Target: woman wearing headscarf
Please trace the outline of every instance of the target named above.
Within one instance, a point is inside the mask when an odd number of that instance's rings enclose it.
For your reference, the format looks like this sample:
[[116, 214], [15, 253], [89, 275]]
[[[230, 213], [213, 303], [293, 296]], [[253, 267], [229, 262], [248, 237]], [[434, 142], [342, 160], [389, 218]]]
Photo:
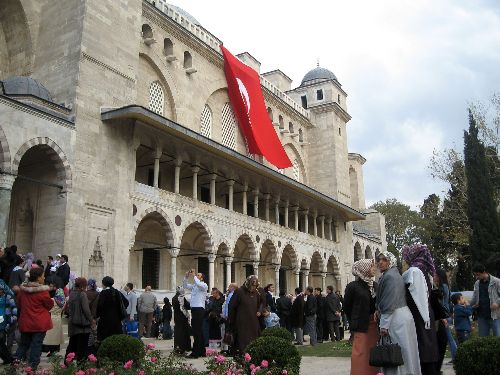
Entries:
[[261, 329], [259, 320], [265, 300], [262, 296], [258, 289], [259, 284], [256, 276], [252, 275], [248, 277], [243, 285], [235, 291], [229, 305], [228, 320], [230, 330], [233, 334], [235, 342], [235, 346], [240, 353], [244, 353], [245, 348], [260, 335]]
[[172, 305], [174, 317], [174, 351], [179, 354], [183, 354], [188, 351], [192, 350], [190, 335], [191, 328], [190, 325], [190, 304], [186, 299], [183, 287], [177, 286], [176, 293], [172, 299]]
[[50, 311], [51, 319], [53, 324], [53, 328], [47, 331], [46, 335], [43, 342], [42, 349], [43, 352], [48, 352], [47, 357], [48, 357], [60, 351], [60, 347], [64, 342], [62, 323], [62, 313], [66, 300], [63, 289], [58, 287], [55, 283], [49, 281], [49, 283], [45, 283], [50, 286], [49, 296], [54, 300], [54, 305]]
[[[85, 292], [87, 296], [92, 317], [95, 321], [96, 317], [97, 306], [99, 294], [97, 291], [97, 284], [95, 278], [89, 278], [87, 282], [87, 287]], [[95, 344], [97, 340], [97, 328], [95, 324], [92, 324], [88, 344], [88, 353], [95, 354]]]
[[353, 337], [353, 345], [351, 359], [351, 375], [375, 375], [379, 373], [379, 369], [369, 365], [370, 349], [376, 345], [378, 338], [377, 326], [374, 317], [377, 285], [373, 279], [375, 272], [375, 265], [373, 259], [363, 259], [354, 263], [352, 267], [352, 274], [359, 279], [348, 284], [345, 290], [343, 309], [351, 323], [350, 329]]
[[398, 343], [401, 347], [404, 364], [398, 367], [384, 368], [382, 372], [386, 375], [420, 375], [421, 373], [418, 351], [417, 337], [412, 315], [407, 305], [406, 298], [406, 291], [404, 281], [397, 268], [397, 262], [395, 256], [388, 251], [383, 251], [377, 258], [377, 265], [382, 274], [379, 280], [376, 301], [376, 305], [379, 318], [379, 327], [381, 336], [389, 336], [393, 343]]
[[439, 375], [437, 367], [438, 357], [438, 349], [434, 315], [430, 303], [431, 279], [435, 273], [435, 268], [432, 256], [426, 245], [420, 244], [415, 244], [410, 246], [405, 246], [402, 251], [402, 258], [409, 267], [403, 274], [403, 280], [407, 287], [407, 302], [414, 319], [418, 342], [419, 355], [422, 375]]
[[114, 279], [109, 276], [105, 276], [102, 281], [103, 289], [98, 298], [96, 313], [96, 318], [98, 319], [97, 330], [97, 337], [99, 342], [101, 342], [106, 338], [113, 335], [123, 333], [122, 324], [122, 313], [121, 309], [122, 303], [125, 309], [128, 305], [128, 301], [123, 294], [113, 287]]
[[88, 354], [88, 344], [91, 331], [91, 327], [94, 323], [92, 315], [90, 310], [89, 303], [86, 292], [87, 284], [87, 279], [79, 277], [75, 279], [74, 288], [72, 289], [68, 298], [68, 303], [67, 310], [69, 314], [68, 330], [69, 342], [66, 351], [65, 357], [70, 353], [75, 353], [77, 361], [80, 361], [86, 358]]
[[163, 324], [162, 337], [164, 340], [168, 339], [172, 339], [172, 331], [171, 326], [172, 314], [173, 314], [172, 310], [172, 306], [168, 297], [163, 298], [164, 304], [162, 310], [161, 319]]

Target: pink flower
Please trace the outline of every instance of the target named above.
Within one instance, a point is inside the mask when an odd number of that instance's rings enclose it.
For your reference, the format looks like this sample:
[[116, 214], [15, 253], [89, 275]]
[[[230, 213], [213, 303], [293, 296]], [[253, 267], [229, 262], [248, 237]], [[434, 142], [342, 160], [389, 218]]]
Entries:
[[75, 358], [76, 354], [73, 352], [69, 353], [66, 357], [66, 362], [69, 363]]
[[225, 357], [222, 355], [217, 355], [215, 359], [217, 363], [224, 363], [225, 361]]
[[251, 359], [251, 357], [249, 353], [245, 353], [244, 358], [245, 362], [249, 362]]
[[288, 373], [286, 369], [284, 369], [284, 371], [283, 369], [281, 373], [284, 375], [287, 375]]
[[139, 371], [138, 375], [145, 375], [145, 374], [144, 370], [140, 370], [142, 371]]
[[30, 367], [27, 367], [23, 368], [23, 370], [25, 373], [29, 373], [33, 372], [32, 368]]
[[147, 345], [147, 349], [151, 350], [156, 348], [154, 347], [156, 347], [154, 343], [150, 343]]
[[109, 375], [115, 375], [114, 372], [110, 372]]
[[261, 365], [263, 368], [267, 368], [269, 364], [267, 360], [262, 360]]
[[251, 370], [254, 370], [256, 366], [253, 364], [251, 364], [250, 367]]
[[207, 356], [211, 356], [217, 353], [217, 351], [211, 348], [206, 348], [206, 354]]
[[385, 375], [381, 372], [380, 372], [378, 373], [376, 374], [378, 375]]
[[96, 359], [95, 355], [91, 354], [88, 356], [88, 360], [91, 362], [97, 362], [97, 357]]
[[60, 366], [60, 368], [64, 369], [65, 367], [66, 369], [66, 365], [63, 363], [61, 363]]
[[255, 375], [255, 373], [257, 373], [260, 369], [260, 367], [259, 366], [255, 367], [251, 372], [251, 375]]
[[151, 357], [150, 360], [151, 363], [157, 363], [157, 360], [159, 360], [155, 357]]
[[85, 375], [85, 372], [81, 370], [80, 370], [76, 372], [75, 375]]
[[126, 369], [130, 369], [131, 368], [133, 364], [133, 360], [130, 360], [126, 362], [123, 367]]

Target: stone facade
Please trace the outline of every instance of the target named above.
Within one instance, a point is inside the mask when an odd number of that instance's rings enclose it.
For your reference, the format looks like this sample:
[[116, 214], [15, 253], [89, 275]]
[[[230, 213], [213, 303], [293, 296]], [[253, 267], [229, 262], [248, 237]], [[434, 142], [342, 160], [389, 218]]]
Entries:
[[[112, 275], [120, 286], [129, 280], [140, 288], [151, 284], [156, 290], [173, 290], [187, 270], [195, 267], [209, 276], [209, 285], [221, 288], [230, 281], [241, 283], [248, 274], [256, 273], [263, 284], [274, 283], [289, 291], [298, 285], [333, 286], [341, 290], [353, 277], [349, 271], [354, 259], [373, 256], [385, 247], [385, 226], [382, 215], [365, 209], [362, 166], [365, 161], [361, 155], [347, 153], [347, 95], [335, 77], [316, 77], [292, 89], [290, 77], [278, 69], [260, 76], [269, 116], [294, 166], [280, 171], [259, 156], [249, 155], [229, 102], [218, 38], [202, 27], [191, 15], [162, 1], [123, 0], [119, 2], [48, 1], [8, 0], [0, 10], [0, 78], [6, 85], [0, 87], [0, 243], [16, 243], [22, 252], [33, 252], [39, 258], [66, 252], [76, 274], [99, 277]], [[19, 80], [16, 93], [5, 90], [12, 76], [30, 76], [40, 85], [35, 92], [28, 81]], [[261, 63], [247, 52], [238, 57], [258, 71]], [[51, 96], [40, 98], [40, 87], [47, 89]]]

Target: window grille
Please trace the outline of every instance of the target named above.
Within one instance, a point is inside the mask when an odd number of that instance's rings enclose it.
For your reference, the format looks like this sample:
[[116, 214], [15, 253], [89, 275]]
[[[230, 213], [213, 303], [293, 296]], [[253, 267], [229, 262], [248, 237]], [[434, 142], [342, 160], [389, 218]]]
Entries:
[[209, 106], [205, 105], [201, 115], [201, 120], [200, 131], [201, 135], [202, 135], [208, 138], [211, 138], [212, 123], [212, 112]]
[[236, 119], [234, 115], [233, 111], [229, 103], [226, 103], [222, 110], [222, 144], [229, 148], [236, 150]]
[[149, 109], [154, 112], [160, 115], [163, 115], [164, 105], [164, 93], [162, 88], [158, 81], [156, 81], [150, 84], [149, 91], [150, 96], [149, 99]]

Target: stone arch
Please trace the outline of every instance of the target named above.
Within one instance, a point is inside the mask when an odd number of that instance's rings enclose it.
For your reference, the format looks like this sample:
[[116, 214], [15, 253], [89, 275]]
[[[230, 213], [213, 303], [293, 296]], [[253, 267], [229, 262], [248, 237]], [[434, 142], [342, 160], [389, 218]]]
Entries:
[[22, 1], [16, 0], [4, 0], [2, 3], [2, 12], [0, 12], [0, 51], [5, 51], [5, 53], [0, 52], [0, 79], [12, 76], [24, 76], [32, 73], [34, 56], [33, 36], [31, 35], [29, 22], [25, 6]]
[[[164, 92], [164, 97], [165, 99], [163, 116], [177, 122], [176, 102], [175, 98], [177, 94], [176, 86], [170, 76], [167, 78], [152, 57], [144, 53], [139, 53], [139, 78], [138, 83], [139, 87], [138, 92], [139, 97], [138, 102], [146, 107], [149, 100], [149, 95], [146, 99], [144, 96], [149, 94], [149, 88], [152, 82], [156, 80], [160, 83]], [[148, 69], [153, 70], [148, 73]], [[142, 63], [146, 66], [141, 67]]]
[[326, 270], [326, 265], [324, 260], [319, 251], [314, 251], [310, 261], [311, 271], [312, 272], [314, 267], [314, 272], [325, 272]]
[[259, 275], [259, 279], [262, 285], [271, 283], [274, 284], [276, 283], [275, 274], [275, 268], [278, 264], [278, 253], [277, 249], [272, 240], [268, 238], [262, 244], [260, 251]]
[[11, 171], [11, 159], [10, 150], [9, 146], [8, 141], [2, 127], [0, 127], [0, 171], [10, 173]]
[[230, 252], [229, 242], [225, 239], [222, 239], [218, 244], [215, 251], [216, 255], [214, 262], [214, 281], [213, 285], [219, 289], [219, 290], [224, 291], [227, 286], [230, 282], [228, 279], [227, 270], [225, 262], [226, 257], [229, 256]]
[[328, 260], [326, 269], [327, 267], [326, 285], [328, 286], [329, 285], [333, 286], [336, 290], [340, 290], [341, 277], [340, 268], [339, 263], [340, 265], [340, 261], [335, 255], [331, 255]]
[[258, 261], [259, 257], [259, 252], [254, 243], [250, 235], [245, 232], [242, 232], [238, 237], [233, 248], [233, 256], [234, 256], [236, 248], [237, 245], [240, 240], [247, 246], [251, 260], [254, 261]]
[[367, 245], [365, 249], [365, 258], [368, 259], [372, 259], [374, 258], [373, 253], [369, 245]]
[[[296, 148], [294, 144], [290, 143], [287, 143], [283, 146], [286, 152], [292, 162], [296, 161], [299, 169], [300, 182], [307, 184], [308, 180], [306, 170], [301, 152]], [[285, 169], [285, 174], [289, 177], [294, 178], [292, 168]]]
[[363, 251], [361, 246], [359, 242], [357, 241], [354, 246], [354, 261], [359, 261], [357, 260], [363, 259]]
[[238, 237], [234, 245], [233, 252], [233, 261], [231, 266], [232, 270], [233, 280], [240, 286], [249, 274], [256, 274], [255, 265], [258, 264], [259, 257], [259, 253], [252, 238], [246, 233], [241, 233]]
[[36, 137], [38, 138], [33, 138], [22, 145], [17, 152], [12, 161], [12, 174], [17, 175], [20, 163], [23, 156], [28, 150], [36, 146], [40, 146], [43, 147], [48, 156], [55, 162], [55, 167], [57, 171], [58, 178], [62, 181], [64, 181], [63, 187], [65, 191], [70, 191], [72, 188], [72, 174], [70, 164], [65, 154], [59, 146], [54, 141], [47, 137]]
[[157, 220], [161, 223], [162, 227], [165, 231], [167, 243], [171, 248], [175, 248], [174, 234], [173, 229], [175, 227], [169, 217], [161, 208], [155, 207], [149, 207], [140, 214], [135, 221], [131, 241], [131, 248], [135, 241], [135, 237], [140, 224], [148, 216], [154, 216], [160, 220]]
[[279, 257], [280, 267], [279, 276], [280, 274], [279, 287], [279, 291], [293, 292], [296, 286], [296, 278], [295, 273], [299, 270], [297, 253], [292, 245], [289, 243], [284, 246], [284, 247]]
[[186, 225], [181, 232], [182, 233], [180, 237], [181, 241], [184, 236], [189, 228], [192, 227], [198, 230], [202, 239], [203, 239], [204, 249], [206, 253], [214, 253], [213, 242], [213, 237], [208, 226], [203, 220], [199, 219], [198, 220]]

